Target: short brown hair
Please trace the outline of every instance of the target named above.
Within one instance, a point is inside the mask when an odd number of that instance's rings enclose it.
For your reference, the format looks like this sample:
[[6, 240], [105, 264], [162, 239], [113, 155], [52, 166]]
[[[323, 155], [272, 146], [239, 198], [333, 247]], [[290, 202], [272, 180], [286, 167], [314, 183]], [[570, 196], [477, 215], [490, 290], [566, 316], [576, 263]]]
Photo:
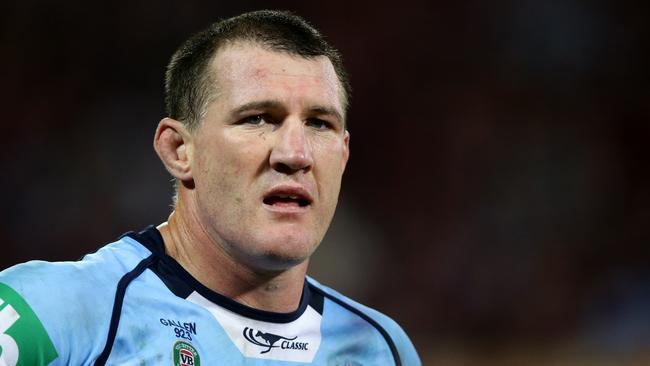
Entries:
[[194, 35], [182, 44], [172, 57], [168, 65], [165, 77], [165, 96], [166, 110], [169, 117], [184, 122], [189, 130], [195, 129], [199, 124], [206, 105], [214, 92], [210, 74], [206, 69], [217, 50], [227, 42], [246, 41], [255, 43], [274, 51], [284, 52], [308, 58], [324, 56], [330, 60], [343, 87], [344, 109], [348, 107], [351, 90], [348, 78], [343, 66], [342, 59], [339, 52], [325, 41], [324, 37], [313, 27], [302, 18], [286, 11], [261, 10], [247, 13], [213, 23], [206, 29]]

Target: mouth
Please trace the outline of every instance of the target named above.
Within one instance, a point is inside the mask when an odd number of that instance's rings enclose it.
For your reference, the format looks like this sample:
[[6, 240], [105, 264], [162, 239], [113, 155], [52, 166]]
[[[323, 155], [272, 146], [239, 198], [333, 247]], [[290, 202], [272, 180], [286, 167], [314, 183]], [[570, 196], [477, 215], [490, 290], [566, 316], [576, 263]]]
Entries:
[[313, 201], [310, 194], [306, 190], [301, 187], [282, 186], [280, 187], [276, 187], [263, 196], [263, 203], [271, 208], [283, 210], [302, 209], [309, 207]]

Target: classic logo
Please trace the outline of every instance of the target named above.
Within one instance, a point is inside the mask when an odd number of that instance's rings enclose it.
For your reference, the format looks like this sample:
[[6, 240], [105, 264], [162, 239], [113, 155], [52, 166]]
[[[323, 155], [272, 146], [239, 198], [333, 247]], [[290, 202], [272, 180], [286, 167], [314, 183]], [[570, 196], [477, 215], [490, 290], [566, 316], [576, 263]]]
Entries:
[[[243, 334], [246, 340], [253, 344], [266, 348], [259, 353], [264, 354], [270, 352], [272, 348], [276, 348], [296, 350], [308, 350], [308, 342], [294, 342], [297, 336], [290, 338], [270, 333], [266, 333], [258, 330], [256, 333], [252, 328], [247, 327], [243, 330]], [[275, 344], [282, 339], [279, 345]]]
[[173, 358], [174, 366], [200, 366], [200, 357], [198, 353], [194, 347], [190, 344], [186, 342], [182, 341], [177, 341], [173, 347]]

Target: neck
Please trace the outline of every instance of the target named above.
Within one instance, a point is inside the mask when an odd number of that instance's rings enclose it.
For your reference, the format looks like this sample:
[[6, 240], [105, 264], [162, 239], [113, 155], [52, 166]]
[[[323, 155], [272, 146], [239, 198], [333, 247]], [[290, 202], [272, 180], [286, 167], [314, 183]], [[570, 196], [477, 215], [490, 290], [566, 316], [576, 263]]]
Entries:
[[195, 215], [191, 215], [179, 200], [176, 208], [169, 218], [168, 222], [161, 224], [158, 228], [163, 238], [167, 254], [173, 258], [201, 283], [210, 289], [245, 305], [262, 310], [285, 313], [295, 311], [299, 305], [304, 283], [308, 262], [306, 261], [286, 270], [278, 272], [272, 272], [256, 270], [238, 260], [228, 253], [218, 238], [213, 238], [200, 224]]

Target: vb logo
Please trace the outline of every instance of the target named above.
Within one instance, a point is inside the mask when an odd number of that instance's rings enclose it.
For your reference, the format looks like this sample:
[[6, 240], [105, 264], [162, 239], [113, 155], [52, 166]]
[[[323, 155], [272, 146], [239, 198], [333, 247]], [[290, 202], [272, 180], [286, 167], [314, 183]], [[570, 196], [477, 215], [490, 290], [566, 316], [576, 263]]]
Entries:
[[[246, 327], [243, 331], [243, 335], [247, 341], [258, 346], [266, 348], [259, 353], [264, 354], [270, 352], [272, 348], [276, 348], [298, 350], [307, 350], [308, 343], [304, 342], [293, 342], [297, 337], [290, 338], [275, 334], [258, 331], [256, 332], [251, 328]], [[279, 345], [275, 344], [282, 339]]]
[[189, 351], [185, 349], [181, 349], [183, 350], [180, 350], [180, 365], [183, 366], [194, 366], [194, 358], [193, 354]]
[[200, 366], [200, 357], [196, 349], [192, 345], [187, 342], [179, 341], [174, 344], [173, 351], [173, 356], [174, 366]]

